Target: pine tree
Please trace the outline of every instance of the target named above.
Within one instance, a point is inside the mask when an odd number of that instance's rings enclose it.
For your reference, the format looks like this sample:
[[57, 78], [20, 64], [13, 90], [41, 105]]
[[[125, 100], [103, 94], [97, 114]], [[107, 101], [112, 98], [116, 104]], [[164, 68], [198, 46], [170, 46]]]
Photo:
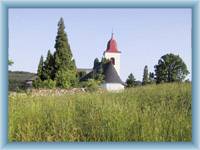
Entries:
[[109, 62], [111, 60], [104, 58], [106, 57], [102, 57], [101, 62], [103, 64], [105, 64]]
[[64, 30], [65, 28], [63, 18], [61, 18], [58, 23], [58, 30], [56, 38], [55, 49], [56, 49], [55, 56], [55, 77], [57, 84], [57, 86], [66, 88], [74, 85], [77, 81], [77, 72], [74, 59], [73, 58], [71, 50], [68, 42], [67, 35]]
[[100, 82], [98, 83], [102, 83], [104, 80], [103, 69], [103, 65], [101, 62], [96, 70], [95, 76], [94, 79], [98, 81]]
[[94, 70], [100, 63], [98, 58], [95, 58], [93, 68]]
[[133, 75], [132, 72], [128, 77], [128, 79], [126, 81], [127, 87], [134, 87], [136, 84], [136, 80]]
[[45, 79], [50, 79], [54, 80], [55, 76], [54, 71], [55, 73], [54, 64], [54, 58], [50, 51], [51, 50], [48, 50], [47, 57], [44, 63], [44, 79], [47, 80]]
[[41, 56], [38, 67], [37, 74], [39, 78], [39, 79], [44, 80], [44, 74], [43, 70], [44, 72], [44, 67], [43, 56]]
[[148, 84], [148, 66], [147, 65], [144, 67], [143, 78], [142, 84], [144, 85]]

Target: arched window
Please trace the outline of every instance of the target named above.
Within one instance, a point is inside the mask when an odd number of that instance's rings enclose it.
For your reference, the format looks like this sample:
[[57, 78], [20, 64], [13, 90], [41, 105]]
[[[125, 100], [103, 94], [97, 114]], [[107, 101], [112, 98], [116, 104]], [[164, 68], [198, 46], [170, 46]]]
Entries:
[[113, 57], [110, 59], [112, 64], [115, 65], [115, 59]]

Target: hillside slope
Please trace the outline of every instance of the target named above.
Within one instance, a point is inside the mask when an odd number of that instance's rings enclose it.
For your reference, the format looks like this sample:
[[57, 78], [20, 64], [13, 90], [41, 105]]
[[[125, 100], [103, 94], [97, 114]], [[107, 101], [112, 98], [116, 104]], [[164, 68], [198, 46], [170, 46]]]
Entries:
[[8, 73], [9, 77], [8, 75], [9, 81], [9, 90], [12, 90], [10, 91], [20, 89], [24, 89], [24, 87], [25, 81], [36, 75], [35, 73], [26, 72], [22, 71], [9, 71]]

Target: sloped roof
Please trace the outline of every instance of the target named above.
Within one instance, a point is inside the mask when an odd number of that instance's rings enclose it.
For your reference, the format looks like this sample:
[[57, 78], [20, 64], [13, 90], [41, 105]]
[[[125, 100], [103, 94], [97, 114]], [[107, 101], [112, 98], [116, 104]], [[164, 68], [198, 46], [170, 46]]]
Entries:
[[[109, 62], [103, 65], [103, 69], [104, 79], [105, 83], [119, 83], [125, 85], [125, 84], [120, 78], [116, 70], [111, 62]], [[101, 65], [97, 66], [94, 70], [87, 74], [82, 78], [81, 77], [80, 81], [87, 81], [87, 80], [92, 78], [93, 76], [93, 75], [100, 66]]]
[[104, 65], [104, 73], [103, 71], [105, 78], [105, 82], [108, 83], [119, 83], [123, 84], [123, 83], [118, 74], [116, 70], [111, 62], [110, 62]]

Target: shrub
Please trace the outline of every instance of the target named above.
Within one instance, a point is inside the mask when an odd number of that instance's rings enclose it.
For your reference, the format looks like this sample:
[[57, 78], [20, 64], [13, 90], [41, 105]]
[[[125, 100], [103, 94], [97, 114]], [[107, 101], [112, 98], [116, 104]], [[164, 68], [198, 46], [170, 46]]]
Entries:
[[41, 88], [42, 86], [42, 80], [39, 78], [33, 81], [33, 87], [36, 88]]
[[69, 88], [75, 85], [76, 85], [77, 79], [75, 75], [74, 77], [74, 72], [69, 70], [70, 71], [59, 70], [57, 73], [55, 80], [56, 80], [56, 85], [61, 88]]
[[99, 88], [100, 81], [94, 80], [95, 79], [90, 79], [87, 81], [81, 82], [80, 85], [85, 88], [88, 90], [86, 91], [90, 91], [90, 92], [98, 90]]
[[52, 89], [56, 87], [56, 81], [54, 81], [50, 79], [46, 80], [45, 79], [42, 83], [42, 85], [44, 88], [48, 88]]
[[56, 81], [54, 81], [50, 79], [42, 81], [41, 79], [36, 79], [38, 80], [33, 81], [33, 87], [36, 88], [50, 88], [51, 89], [56, 87]]

